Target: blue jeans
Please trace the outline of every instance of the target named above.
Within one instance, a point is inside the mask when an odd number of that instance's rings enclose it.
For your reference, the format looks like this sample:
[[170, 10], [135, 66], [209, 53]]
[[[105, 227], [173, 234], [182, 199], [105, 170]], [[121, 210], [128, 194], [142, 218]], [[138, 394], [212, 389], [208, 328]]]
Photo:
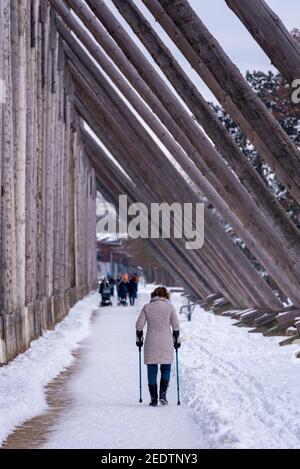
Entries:
[[136, 296], [135, 298], [135, 296], [131, 296], [129, 297], [130, 303], [130, 305], [134, 305], [135, 301]]
[[[153, 385], [157, 384], [158, 365], [156, 364], [148, 364], [147, 367], [148, 379], [148, 383], [149, 385]], [[161, 364], [160, 367], [161, 374], [161, 378], [167, 381], [171, 380], [170, 379], [171, 368], [171, 364]]]

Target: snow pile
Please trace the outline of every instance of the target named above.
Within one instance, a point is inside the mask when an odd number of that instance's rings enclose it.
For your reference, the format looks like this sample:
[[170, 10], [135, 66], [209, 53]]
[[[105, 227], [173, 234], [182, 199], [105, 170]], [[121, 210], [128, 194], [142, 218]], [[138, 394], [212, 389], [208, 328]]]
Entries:
[[209, 439], [209, 444], [214, 448], [300, 448], [300, 403], [299, 396], [300, 360], [295, 350], [296, 346], [278, 347], [279, 338], [266, 338], [259, 334], [249, 334], [248, 329], [230, 326], [234, 321], [210, 314], [197, 307], [193, 315], [192, 322], [182, 322], [183, 345], [180, 351], [180, 370], [183, 399]]
[[58, 375], [61, 371], [72, 363], [73, 357], [71, 353], [81, 340], [89, 334], [90, 316], [99, 303], [99, 297], [98, 293], [93, 293], [75, 304], [66, 318], [56, 326], [54, 330], [45, 332], [43, 336], [32, 343], [30, 349], [20, 355], [6, 367], [0, 368], [0, 446], [12, 430], [26, 420], [34, 417], [47, 409], [45, 394], [45, 386]]

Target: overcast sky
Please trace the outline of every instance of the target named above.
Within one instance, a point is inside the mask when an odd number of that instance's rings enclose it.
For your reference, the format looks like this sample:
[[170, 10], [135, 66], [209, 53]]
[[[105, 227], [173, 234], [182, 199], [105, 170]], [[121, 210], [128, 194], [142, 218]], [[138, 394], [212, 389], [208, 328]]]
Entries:
[[[240, 69], [244, 73], [248, 70], [262, 70], [266, 71], [274, 68], [270, 65], [270, 61], [237, 17], [227, 6], [224, 0], [189, 0], [191, 5], [211, 32], [221, 44], [224, 49], [231, 59]], [[214, 99], [204, 83], [192, 70], [180, 53], [164, 33], [140, 0], [135, 0], [135, 2], [163, 39], [174, 55], [188, 73], [191, 78], [196, 84], [206, 99], [210, 100]], [[300, 30], [300, 0], [267, 0], [268, 4], [278, 15], [290, 31], [297, 26]], [[125, 24], [110, 0], [106, 0], [106, 2], [116, 14], [124, 26]], [[126, 25], [126, 29], [135, 38], [127, 24]]]

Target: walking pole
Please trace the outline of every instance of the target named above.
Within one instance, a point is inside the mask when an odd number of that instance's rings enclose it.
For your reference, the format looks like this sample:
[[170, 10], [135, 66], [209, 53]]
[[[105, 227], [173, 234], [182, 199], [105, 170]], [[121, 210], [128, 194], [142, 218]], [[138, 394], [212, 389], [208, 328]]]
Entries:
[[179, 384], [179, 374], [178, 357], [178, 349], [176, 346], [176, 363], [177, 379], [177, 394], [178, 400], [177, 405], [180, 405], [180, 401]]
[[141, 345], [139, 345], [139, 383], [140, 393], [140, 397], [139, 402], [142, 403], [142, 381], [141, 364]]

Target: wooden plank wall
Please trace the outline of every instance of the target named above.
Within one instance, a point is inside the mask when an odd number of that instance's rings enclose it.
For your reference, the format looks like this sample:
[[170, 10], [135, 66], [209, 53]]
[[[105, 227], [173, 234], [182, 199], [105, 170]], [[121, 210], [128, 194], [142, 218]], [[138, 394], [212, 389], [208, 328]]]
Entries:
[[73, 304], [96, 286], [96, 188], [94, 171], [89, 162], [84, 156], [81, 142], [78, 136], [76, 116], [73, 109], [73, 86], [66, 66], [61, 42], [58, 37], [53, 16], [48, 2], [43, 0], [19, 1], [1, 0], [0, 25], [0, 78], [5, 84], [5, 95], [0, 103], [0, 169], [1, 191], [0, 216], [0, 364], [4, 364], [28, 348], [31, 341], [39, 337], [45, 329], [50, 329], [63, 318]]

